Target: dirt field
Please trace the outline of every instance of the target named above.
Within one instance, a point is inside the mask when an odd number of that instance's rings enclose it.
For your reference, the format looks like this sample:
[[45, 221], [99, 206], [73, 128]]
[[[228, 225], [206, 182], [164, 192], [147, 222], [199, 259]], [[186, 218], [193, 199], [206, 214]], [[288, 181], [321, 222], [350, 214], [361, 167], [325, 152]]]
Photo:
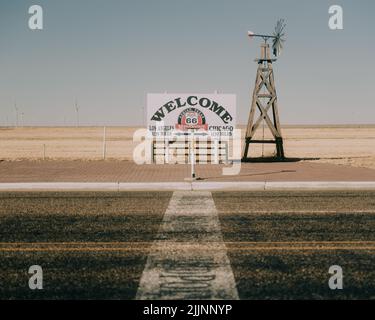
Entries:
[[[95, 160], [102, 159], [103, 151], [103, 127], [25, 127], [23, 128], [0, 128], [0, 159], [12, 161], [26, 159], [33, 160], [74, 159]], [[316, 127], [290, 126], [283, 128], [286, 157], [300, 158], [305, 161], [312, 161], [355, 166], [375, 169], [375, 125], [371, 126], [334, 126]], [[132, 160], [132, 153], [135, 146], [133, 142], [133, 133], [139, 128], [123, 127], [107, 127], [106, 132], [106, 159]], [[273, 145], [256, 145], [252, 151], [252, 156], [271, 155], [273, 151]], [[263, 135], [262, 128], [257, 133], [260, 139]], [[265, 138], [269, 137], [269, 132], [264, 132]]]

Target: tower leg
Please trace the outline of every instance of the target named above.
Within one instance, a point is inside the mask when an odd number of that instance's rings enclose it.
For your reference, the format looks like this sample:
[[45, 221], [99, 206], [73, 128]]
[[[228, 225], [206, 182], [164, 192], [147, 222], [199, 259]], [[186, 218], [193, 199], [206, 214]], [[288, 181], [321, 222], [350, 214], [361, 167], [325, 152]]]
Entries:
[[248, 139], [246, 139], [245, 144], [243, 156], [242, 161], [246, 161], [247, 158], [248, 160], [248, 154], [250, 142], [249, 144]]
[[283, 159], [285, 158], [283, 144], [283, 139], [281, 138], [276, 138], [276, 144], [277, 158], [282, 160]]

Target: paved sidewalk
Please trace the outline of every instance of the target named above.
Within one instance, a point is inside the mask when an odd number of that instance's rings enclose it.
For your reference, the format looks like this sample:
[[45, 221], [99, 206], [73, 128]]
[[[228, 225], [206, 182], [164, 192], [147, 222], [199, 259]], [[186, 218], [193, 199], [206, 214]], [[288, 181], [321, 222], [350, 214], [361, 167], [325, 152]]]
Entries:
[[[0, 161], [0, 183], [21, 182], [126, 182], [130, 183], [139, 182], [183, 182], [185, 178], [190, 177], [190, 165], [138, 165], [128, 161], [18, 161], [12, 162]], [[281, 163], [242, 163], [240, 175], [230, 176], [225, 176], [221, 173], [225, 165], [196, 165], [196, 175], [206, 182], [231, 182], [274, 181], [333, 181], [375, 181], [375, 170], [363, 168], [306, 162], [285, 162]]]

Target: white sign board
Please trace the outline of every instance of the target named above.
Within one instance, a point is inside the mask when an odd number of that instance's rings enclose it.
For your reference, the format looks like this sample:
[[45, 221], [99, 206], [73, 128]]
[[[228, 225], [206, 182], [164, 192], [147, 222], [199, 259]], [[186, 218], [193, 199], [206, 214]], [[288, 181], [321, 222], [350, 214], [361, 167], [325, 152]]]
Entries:
[[204, 134], [205, 133], [213, 138], [219, 138], [222, 136], [231, 137], [235, 128], [236, 120], [236, 95], [232, 94], [147, 94], [147, 123], [149, 132], [155, 137], [171, 137], [189, 132], [193, 129], [196, 132]]

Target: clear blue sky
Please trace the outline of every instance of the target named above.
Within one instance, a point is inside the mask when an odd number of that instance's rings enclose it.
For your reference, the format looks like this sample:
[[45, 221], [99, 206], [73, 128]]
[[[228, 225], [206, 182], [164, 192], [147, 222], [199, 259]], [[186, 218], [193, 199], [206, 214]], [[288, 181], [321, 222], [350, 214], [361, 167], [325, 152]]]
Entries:
[[[272, 31], [277, 18], [285, 18], [287, 22], [287, 41], [285, 50], [274, 66], [279, 100], [281, 123], [288, 124], [375, 123], [374, 86], [375, 64], [374, 60], [375, 0], [348, 1], [338, 0], [327, 1], [287, 0], [147, 0], [62, 0], [0, 0], [0, 125], [15, 123], [14, 101], [24, 115], [25, 125], [59, 125], [75, 123], [74, 99], [78, 98], [82, 125], [141, 125], [147, 92], [220, 92], [237, 94], [237, 119], [241, 124], [247, 121], [256, 68], [255, 60], [259, 51], [259, 41], [249, 41], [246, 30], [268, 33]], [[44, 31], [32, 31], [28, 29], [28, 7], [33, 4], [40, 4], [44, 10]], [[344, 10], [344, 31], [333, 31], [328, 28], [328, 7], [333, 4], [340, 4]]]

